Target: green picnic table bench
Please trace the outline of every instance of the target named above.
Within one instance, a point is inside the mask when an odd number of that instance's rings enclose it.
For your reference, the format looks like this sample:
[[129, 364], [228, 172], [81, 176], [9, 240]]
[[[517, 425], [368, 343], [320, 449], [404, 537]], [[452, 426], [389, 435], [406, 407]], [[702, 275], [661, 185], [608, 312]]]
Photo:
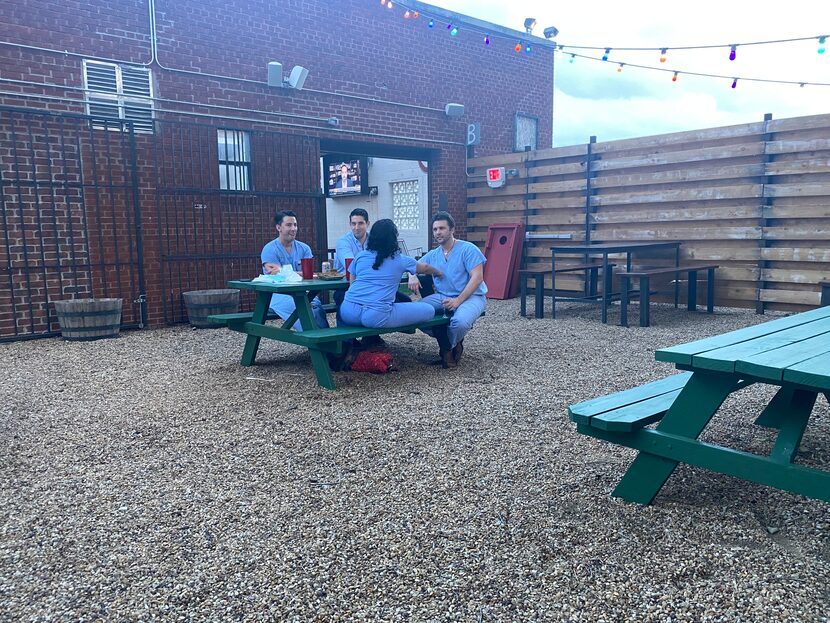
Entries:
[[[567, 411], [581, 433], [641, 451], [611, 495], [648, 505], [680, 462], [830, 502], [830, 472], [794, 463], [798, 449], [819, 392], [830, 401], [830, 306], [817, 309], [705, 339], [656, 351], [656, 360], [670, 362], [684, 372], [637, 387], [575, 404]], [[755, 420], [754, 424], [778, 430], [777, 440], [767, 457], [697, 440], [699, 436], [730, 395], [754, 384], [767, 384], [777, 387], [777, 392]]]

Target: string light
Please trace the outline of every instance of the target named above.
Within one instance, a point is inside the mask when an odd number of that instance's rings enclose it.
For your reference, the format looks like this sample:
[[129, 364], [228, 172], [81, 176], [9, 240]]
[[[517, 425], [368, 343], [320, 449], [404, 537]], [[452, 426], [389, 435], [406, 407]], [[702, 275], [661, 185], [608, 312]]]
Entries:
[[[825, 86], [830, 87], [830, 82], [814, 82], [790, 80], [782, 80], [758, 78], [741, 77], [741, 76], [736, 77], [727, 75], [706, 73], [689, 71], [683, 71], [653, 66], [637, 64], [628, 62], [625, 66], [641, 69], [664, 72], [669, 72], [675, 75], [681, 73], [688, 75], [701, 77], [734, 80], [740, 80], [752, 82], [772, 84], [784, 84], [804, 86]], [[572, 52], [564, 52], [570, 56], [569, 62], [572, 63], [576, 57], [599, 62], [603, 59], [595, 56], [589, 56]], [[570, 47], [565, 44], [565, 48]]]
[[677, 83], [678, 73], [676, 70], [673, 74], [672, 81]]
[[824, 54], [824, 53], [826, 49], [825, 44], [826, 40], [826, 36], [821, 36], [818, 40], [819, 46], [818, 51], [817, 49], [818, 54]]
[[453, 26], [450, 32], [451, 37], [452, 36], [456, 36], [458, 34], [458, 30], [457, 27]]
[[393, 8], [393, 4], [391, 0], [389, 0], [387, 3], [387, 8], [391, 9]]
[[517, 42], [515, 46], [514, 45], [514, 50], [517, 52], [521, 52], [522, 48], [521, 42]]
[[432, 19], [430, 19], [428, 23], [428, 28], [432, 29], [434, 26], [434, 20]]
[[490, 41], [489, 35], [485, 35], [484, 41], [485, 45], [490, 45], [491, 42]]
[[624, 63], [620, 63], [617, 69], [617, 72], [620, 73], [622, 72], [624, 65]]
[[419, 13], [418, 11], [414, 11], [412, 15], [413, 18], [416, 19], [419, 17]]
[[530, 44], [526, 44], [525, 51], [526, 54], [530, 55], [532, 50]]
[[736, 57], [736, 45], [732, 45], [730, 49], [729, 58], [730, 61], [734, 61]]
[[611, 50], [611, 48], [606, 48], [602, 58], [603, 61], [607, 61]]
[[410, 11], [407, 9], [404, 14], [404, 18], [407, 19], [409, 19], [411, 15]]
[[738, 79], [736, 78], [734, 78], [732, 83], [731, 88], [734, 89], [736, 88]]
[[618, 51], [658, 51], [665, 54], [669, 49], [676, 50], [697, 50], [701, 49], [730, 48], [740, 46], [765, 45], [813, 40], [819, 38], [825, 38], [829, 35], [817, 35], [815, 36], [775, 40], [748, 42], [743, 42], [724, 44], [719, 44], [692, 46], [643, 47], [591, 46], [584, 46], [564, 45], [561, 47], [577, 50], [601, 50], [614, 49]]
[[661, 51], [661, 55], [659, 60], [661, 63], [665, 63], [666, 61], [667, 48], [662, 48]]
[[446, 28], [447, 28], [448, 31], [452, 29], [453, 28], [453, 24], [452, 23], [448, 23]]

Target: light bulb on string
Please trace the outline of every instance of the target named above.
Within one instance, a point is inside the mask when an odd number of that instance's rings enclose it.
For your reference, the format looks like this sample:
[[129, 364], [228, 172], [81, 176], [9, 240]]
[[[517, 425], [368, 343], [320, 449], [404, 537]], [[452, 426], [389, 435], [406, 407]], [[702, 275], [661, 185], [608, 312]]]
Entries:
[[414, 18], [418, 18], [419, 17], [419, 13], [418, 11], [414, 11], [412, 14], [413, 19]]
[[380, 0], [380, 4], [385, 7], [387, 0]]
[[452, 23], [448, 23], [446, 28], [447, 28], [448, 31], [451, 31], [453, 27], [453, 25]]
[[659, 60], [661, 63], [665, 63], [666, 61], [667, 48], [662, 48], [661, 51], [661, 55]]
[[411, 14], [409, 10], [406, 10], [403, 17], [406, 19], [409, 19], [411, 15]]
[[490, 41], [489, 35], [485, 35], [484, 41], [485, 45], [490, 45], [491, 42]]
[[391, 9], [393, 8], [393, 4], [391, 0], [388, 0], [387, 4], [387, 8]]
[[456, 36], [458, 34], [458, 30], [456, 26], [455, 28], [454, 25], [450, 32], [451, 37], [452, 36]]
[[428, 28], [433, 28], [434, 26], [434, 20], [432, 19], [430, 19], [427, 25], [428, 25]]
[[672, 80], [673, 82], [677, 82], [678, 77], [678, 73], [676, 70], [673, 75]]
[[570, 56], [569, 63], [573, 63], [575, 58], [575, 54], [571, 54]]
[[826, 36], [822, 36], [818, 38], [819, 47], [817, 51], [818, 54], [824, 54], [826, 49], [825, 45], [826, 41]]
[[736, 58], [736, 45], [732, 45], [730, 49], [729, 58], [730, 61], [734, 61]]
[[624, 63], [620, 63], [617, 69], [617, 72], [620, 73], [622, 72], [624, 65]]
[[734, 78], [732, 83], [731, 88], [734, 89], [736, 88], [738, 79], [736, 78]]
[[531, 45], [530, 44], [526, 44], [525, 49], [525, 53], [529, 55], [532, 51]]
[[517, 52], [521, 52], [522, 48], [522, 46], [520, 42], [517, 42], [515, 46], [514, 45], [514, 50]]
[[603, 61], [607, 61], [611, 50], [611, 48], [606, 48], [602, 58]]

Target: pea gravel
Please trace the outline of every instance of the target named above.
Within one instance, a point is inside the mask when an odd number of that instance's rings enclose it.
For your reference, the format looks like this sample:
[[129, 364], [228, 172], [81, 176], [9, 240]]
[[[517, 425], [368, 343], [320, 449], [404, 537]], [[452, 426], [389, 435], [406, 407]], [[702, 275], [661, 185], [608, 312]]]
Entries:
[[[0, 621], [766, 621], [806, 623], [830, 620], [830, 505], [686, 466], [679, 467], [650, 508], [624, 503], [609, 495], [635, 452], [576, 434], [566, 412], [568, 404], [666, 376], [673, 368], [653, 360], [655, 349], [768, 320], [747, 310], [718, 309], [714, 317], [659, 305], [650, 328], [626, 328], [598, 322], [597, 308], [563, 305], [557, 320], [520, 318], [516, 300], [493, 302], [466, 341], [463, 363], [456, 371], [436, 367], [434, 341], [423, 335], [391, 335], [387, 340], [400, 370], [383, 376], [338, 372], [336, 392], [315, 385], [308, 355], [299, 347], [264, 341], [257, 367], [239, 367], [243, 337], [226, 330], [195, 330], [185, 327], [126, 332], [116, 339], [78, 344], [52, 339], [1, 345], [0, 402]], [[770, 431], [750, 425], [771, 393], [757, 385], [730, 397], [704, 438], [744, 450], [768, 451], [775, 439]], [[830, 470], [830, 416], [826, 399], [820, 396], [797, 461]]]

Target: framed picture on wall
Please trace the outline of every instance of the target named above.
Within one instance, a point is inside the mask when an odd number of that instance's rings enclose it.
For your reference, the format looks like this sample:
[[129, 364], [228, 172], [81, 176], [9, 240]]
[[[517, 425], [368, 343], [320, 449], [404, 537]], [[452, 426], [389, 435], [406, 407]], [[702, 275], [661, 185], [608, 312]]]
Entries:
[[538, 146], [538, 117], [518, 112], [514, 114], [514, 151], [518, 152], [523, 151], [528, 147], [532, 150], [536, 150]]

